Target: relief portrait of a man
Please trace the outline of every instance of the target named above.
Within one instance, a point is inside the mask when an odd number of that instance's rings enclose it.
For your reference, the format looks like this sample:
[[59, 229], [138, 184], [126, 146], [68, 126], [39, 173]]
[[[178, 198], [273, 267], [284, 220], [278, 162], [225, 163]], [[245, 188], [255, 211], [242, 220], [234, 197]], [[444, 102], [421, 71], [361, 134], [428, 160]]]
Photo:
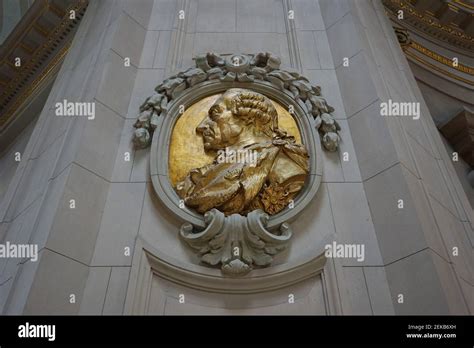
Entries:
[[294, 138], [278, 127], [278, 114], [270, 99], [259, 93], [244, 89], [233, 88], [226, 91], [210, 108], [207, 117], [197, 126], [196, 133], [202, 137], [205, 151], [215, 151], [217, 154], [213, 162], [202, 167], [191, 170], [184, 179], [176, 185], [176, 191], [186, 205], [202, 214], [214, 207], [226, 215], [237, 214], [245, 215], [256, 209], [260, 209], [271, 215], [278, 213], [292, 201], [304, 185], [309, 172], [309, 155], [304, 146], [296, 143]]

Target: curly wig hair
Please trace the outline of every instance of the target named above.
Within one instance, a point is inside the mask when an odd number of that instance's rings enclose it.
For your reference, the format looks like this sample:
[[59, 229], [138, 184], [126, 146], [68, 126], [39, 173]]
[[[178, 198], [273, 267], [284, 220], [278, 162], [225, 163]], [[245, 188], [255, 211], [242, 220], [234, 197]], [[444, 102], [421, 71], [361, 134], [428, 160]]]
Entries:
[[272, 136], [272, 133], [278, 129], [278, 115], [276, 110], [270, 99], [258, 93], [236, 89], [230, 89], [224, 94], [234, 94], [231, 98], [228, 106], [233, 114], [235, 116], [242, 120], [246, 124], [251, 124], [253, 123], [257, 130], [262, 132], [268, 136]]

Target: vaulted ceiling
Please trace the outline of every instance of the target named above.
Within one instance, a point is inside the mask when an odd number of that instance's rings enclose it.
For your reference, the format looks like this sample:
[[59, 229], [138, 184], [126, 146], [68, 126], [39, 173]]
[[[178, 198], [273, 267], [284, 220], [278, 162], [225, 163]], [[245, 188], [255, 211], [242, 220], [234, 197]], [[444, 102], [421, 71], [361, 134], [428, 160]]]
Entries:
[[46, 78], [62, 61], [68, 49], [74, 33], [80, 20], [84, 14], [89, 1], [83, 0], [37, 0], [30, 7], [0, 47], [0, 134], [15, 119], [15, 115], [21, 108], [27, 98], [36, 92]]
[[421, 89], [436, 124], [440, 128], [465, 109], [474, 109], [474, 1], [470, 0], [382, 0], [388, 15], [397, 31], [406, 33], [402, 47]]

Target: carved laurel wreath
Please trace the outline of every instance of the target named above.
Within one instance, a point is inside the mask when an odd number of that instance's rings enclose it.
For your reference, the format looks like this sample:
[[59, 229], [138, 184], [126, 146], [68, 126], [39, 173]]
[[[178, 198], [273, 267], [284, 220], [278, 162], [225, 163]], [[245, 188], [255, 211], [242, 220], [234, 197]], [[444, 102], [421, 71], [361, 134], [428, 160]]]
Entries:
[[[336, 151], [338, 147], [340, 126], [330, 114], [334, 110], [321, 95], [321, 88], [310, 84], [308, 80], [297, 72], [280, 69], [281, 60], [270, 53], [260, 53], [253, 55], [238, 54], [234, 55], [218, 55], [210, 52], [205, 55], [195, 57], [195, 67], [171, 76], [156, 87], [154, 94], [148, 97], [140, 107], [140, 113], [134, 125], [136, 129], [133, 138], [135, 148], [147, 148], [151, 143], [153, 134], [157, 129], [161, 129], [162, 117], [166, 117], [169, 110], [173, 110], [175, 101], [189, 88], [198, 88], [215, 81], [228, 84], [235, 82], [241, 84], [249, 83], [249, 87], [258, 80], [269, 84], [283, 93], [290, 93], [298, 104], [302, 103], [315, 120], [314, 125], [319, 132], [322, 145], [327, 151]], [[245, 216], [235, 214], [227, 217], [220, 211], [213, 209], [204, 215], [204, 226], [196, 226], [188, 221], [181, 226], [180, 235], [200, 256], [201, 262], [213, 266], [220, 265], [222, 272], [233, 276], [242, 275], [257, 267], [267, 267], [273, 260], [273, 256], [285, 249], [292, 235], [291, 226], [286, 222], [281, 222], [276, 228], [268, 229], [269, 216], [260, 210], [256, 210]], [[161, 192], [155, 187], [159, 197]], [[313, 187], [312, 193], [318, 189]]]
[[255, 55], [232, 55], [229, 60], [219, 55], [211, 53], [194, 58], [196, 66], [178, 74], [170, 77], [156, 87], [154, 94], [148, 97], [140, 107], [140, 113], [134, 125], [135, 129], [133, 141], [136, 148], [146, 148], [151, 144], [152, 134], [158, 125], [158, 116], [166, 116], [169, 103], [187, 89], [205, 81], [218, 79], [224, 82], [238, 81], [243, 82], [252, 82], [257, 79], [267, 81], [281, 90], [285, 89], [291, 92], [295, 98], [304, 102], [308, 110], [316, 120], [316, 126], [321, 135], [321, 141], [325, 149], [329, 151], [336, 151], [339, 144], [338, 132], [340, 127], [336, 120], [330, 115], [334, 110], [321, 95], [321, 88], [317, 86], [312, 86], [306, 78], [295, 71], [280, 70], [281, 59], [269, 53], [259, 53]]

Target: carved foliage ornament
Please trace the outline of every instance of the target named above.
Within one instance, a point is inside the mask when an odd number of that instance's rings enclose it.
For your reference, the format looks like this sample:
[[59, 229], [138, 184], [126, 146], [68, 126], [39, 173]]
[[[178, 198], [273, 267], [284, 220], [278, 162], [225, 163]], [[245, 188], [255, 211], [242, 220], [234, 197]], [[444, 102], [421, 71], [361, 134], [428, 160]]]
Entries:
[[404, 50], [411, 45], [411, 40], [407, 29], [402, 28], [398, 27], [394, 27], [394, 30], [397, 37], [399, 43], [403, 50], [404, 48]]
[[151, 143], [151, 136], [158, 123], [158, 116], [166, 116], [169, 104], [188, 88], [192, 87], [201, 82], [218, 79], [224, 82], [236, 81], [243, 82], [252, 82], [256, 80], [263, 80], [269, 82], [281, 90], [285, 89], [291, 92], [295, 98], [303, 101], [309, 111], [316, 120], [316, 127], [320, 130], [322, 145], [329, 151], [336, 151], [339, 143], [339, 138], [337, 133], [340, 129], [339, 124], [330, 115], [334, 110], [321, 95], [321, 87], [310, 85], [309, 80], [295, 71], [280, 70], [280, 59], [269, 53], [259, 53], [254, 56], [242, 55], [232, 55], [226, 59], [213, 53], [208, 54], [194, 58], [196, 66], [178, 74], [170, 77], [156, 87], [154, 94], [148, 97], [140, 107], [140, 113], [134, 126], [136, 129], [133, 140], [136, 148], [147, 148]]
[[232, 55], [224, 57], [211, 53], [194, 58], [196, 66], [169, 78], [155, 88], [155, 93], [140, 106], [140, 113], [135, 123], [134, 144], [137, 148], [147, 148], [151, 143], [153, 134], [161, 127], [160, 117], [177, 117], [169, 113], [175, 101], [180, 99], [185, 91], [214, 83], [230, 86], [209, 109], [208, 115], [195, 130], [203, 137], [203, 145], [206, 150], [241, 149], [252, 150], [256, 153], [255, 163], [235, 164], [220, 163], [217, 156], [213, 162], [203, 167], [191, 170], [184, 179], [173, 188], [173, 193], [167, 188], [163, 189], [162, 176], [155, 177], [153, 182], [159, 197], [177, 194], [185, 204], [181, 209], [190, 209], [192, 214], [199, 213], [204, 223], [199, 226], [190, 221], [183, 224], [179, 233], [186, 243], [198, 252], [203, 263], [213, 266], [220, 265], [222, 272], [229, 275], [242, 275], [254, 268], [270, 265], [275, 255], [287, 246], [292, 234], [289, 224], [283, 221], [276, 227], [268, 228], [270, 216], [281, 212], [304, 187], [309, 170], [310, 155], [304, 145], [295, 143], [295, 139], [278, 126], [278, 118], [276, 110], [266, 96], [253, 90], [259, 81], [275, 90], [291, 95], [294, 100], [304, 106], [306, 113], [312, 116], [325, 150], [336, 151], [338, 147], [340, 126], [330, 114], [333, 110], [321, 96], [321, 87], [312, 86], [307, 79], [298, 73], [280, 69], [280, 59], [269, 53], [259, 53], [255, 55]]

